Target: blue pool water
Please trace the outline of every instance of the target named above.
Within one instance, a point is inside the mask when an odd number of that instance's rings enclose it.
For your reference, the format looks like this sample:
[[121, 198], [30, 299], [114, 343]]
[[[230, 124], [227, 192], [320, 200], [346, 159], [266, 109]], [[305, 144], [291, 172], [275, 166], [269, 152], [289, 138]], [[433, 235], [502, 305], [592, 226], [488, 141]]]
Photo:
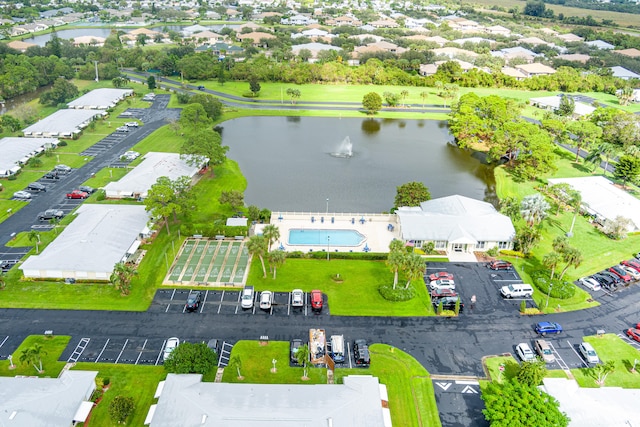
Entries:
[[365, 236], [355, 230], [344, 230], [322, 229], [318, 230], [308, 229], [290, 229], [289, 234], [288, 245], [319, 245], [326, 246], [328, 242], [330, 246], [358, 246], [365, 240]]

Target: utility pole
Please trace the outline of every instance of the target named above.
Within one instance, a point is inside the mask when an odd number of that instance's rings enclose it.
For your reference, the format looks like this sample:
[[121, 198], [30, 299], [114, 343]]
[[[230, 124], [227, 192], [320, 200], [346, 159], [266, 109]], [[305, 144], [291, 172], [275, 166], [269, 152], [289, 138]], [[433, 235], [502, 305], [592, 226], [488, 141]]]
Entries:
[[98, 61], [96, 60], [94, 60], [95, 72], [95, 81], [98, 82], [99, 82], [98, 67]]

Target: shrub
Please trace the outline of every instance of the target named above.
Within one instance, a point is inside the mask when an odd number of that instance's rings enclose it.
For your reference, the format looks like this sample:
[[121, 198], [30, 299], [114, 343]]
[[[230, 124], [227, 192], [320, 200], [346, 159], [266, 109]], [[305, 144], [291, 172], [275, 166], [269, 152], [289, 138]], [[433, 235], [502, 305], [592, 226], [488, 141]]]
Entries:
[[114, 398], [109, 407], [109, 413], [112, 421], [116, 423], [125, 423], [128, 417], [133, 413], [135, 404], [133, 398], [127, 396], [123, 396], [119, 395]]
[[69, 144], [65, 141], [60, 141], [58, 144], [58, 146], [63, 147], [68, 145]]
[[525, 258], [526, 256], [523, 252], [512, 250], [500, 250], [500, 254], [507, 256], [517, 257], [521, 258]]
[[433, 254], [437, 253], [435, 250], [435, 246], [434, 242], [426, 242], [428, 243], [424, 244], [422, 248], [425, 253], [430, 255]]
[[403, 287], [398, 287], [394, 290], [392, 284], [383, 284], [378, 288], [379, 292], [383, 298], [389, 301], [395, 302], [408, 301], [415, 297], [415, 292], [411, 286], [406, 289]]
[[520, 304], [520, 312], [524, 314], [526, 311], [526, 300], [522, 300]]
[[492, 248], [486, 251], [486, 253], [488, 256], [495, 257], [498, 253], [498, 248], [496, 247], [492, 247]]
[[105, 200], [106, 196], [106, 194], [104, 190], [99, 190], [97, 193], [96, 197], [96, 201], [101, 201]]
[[[334, 259], [374, 260], [386, 260], [388, 256], [386, 253], [356, 252], [331, 252], [330, 257]], [[326, 251], [316, 251], [308, 253], [308, 256], [313, 259], [322, 259], [327, 257]]]
[[551, 297], [561, 299], [567, 299], [574, 296], [576, 289], [575, 285], [572, 283], [564, 280], [560, 281], [556, 277], [552, 282], [549, 278], [550, 274], [548, 271], [537, 271], [530, 275], [533, 279], [533, 283], [544, 295], [549, 294]]

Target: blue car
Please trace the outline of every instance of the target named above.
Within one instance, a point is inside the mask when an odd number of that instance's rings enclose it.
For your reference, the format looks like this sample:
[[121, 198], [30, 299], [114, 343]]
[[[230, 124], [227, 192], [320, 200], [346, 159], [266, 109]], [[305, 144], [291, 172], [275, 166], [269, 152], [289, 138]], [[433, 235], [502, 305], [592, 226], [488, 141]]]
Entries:
[[563, 331], [562, 327], [558, 323], [552, 322], [538, 322], [535, 327], [535, 331], [539, 334], [543, 336], [547, 334], [558, 334]]

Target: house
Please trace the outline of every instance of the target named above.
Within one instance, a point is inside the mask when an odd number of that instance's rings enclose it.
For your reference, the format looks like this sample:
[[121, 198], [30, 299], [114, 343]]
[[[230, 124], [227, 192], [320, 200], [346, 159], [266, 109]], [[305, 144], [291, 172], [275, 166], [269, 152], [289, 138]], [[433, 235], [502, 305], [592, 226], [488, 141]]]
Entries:
[[615, 48], [615, 46], [611, 44], [601, 40], [594, 40], [596, 41], [591, 41], [584, 43], [587, 45], [598, 49], [605, 50], [611, 50]]
[[556, 70], [548, 66], [541, 63], [532, 63], [528, 64], [517, 65], [514, 67], [524, 73], [527, 77], [531, 77], [545, 75], [550, 75], [555, 74]]
[[201, 25], [191, 25], [193, 26], [188, 26], [183, 28], [182, 31], [183, 36], [188, 37], [195, 33], [211, 30], [209, 28]]
[[548, 28], [544, 27], [546, 28], [537, 29], [544, 34], [552, 36], [557, 36], [559, 33], [556, 31], [552, 29]]
[[528, 44], [533, 46], [544, 45], [552, 45], [552, 43], [550, 43], [538, 37], [533, 36], [535, 37], [530, 37], [522, 38], [517, 41], [520, 44]]
[[474, 59], [480, 55], [475, 52], [453, 47], [444, 47], [442, 48], [433, 49], [432, 52], [437, 56], [444, 56], [448, 57], [452, 59], [456, 57], [465, 57]]
[[71, 138], [75, 135], [80, 133], [87, 125], [97, 117], [104, 117], [107, 113], [103, 111], [77, 109], [62, 109], [44, 118], [30, 126], [22, 130], [24, 137], [54, 137]]
[[571, 33], [569, 33], [565, 34], [557, 35], [556, 37], [567, 43], [574, 42], [579, 42], [584, 40], [584, 38]]
[[[555, 112], [559, 109], [562, 96], [570, 96], [568, 95], [559, 95], [557, 96], [542, 97], [536, 98], [531, 98], [529, 101], [531, 105], [546, 110]], [[597, 109], [591, 105], [586, 104], [582, 102], [576, 101], [574, 103], [575, 106], [573, 116], [574, 118], [578, 118], [589, 115]]]
[[490, 52], [492, 56], [503, 58], [507, 63], [514, 59], [524, 59], [528, 63], [532, 63], [539, 55], [534, 52], [530, 50], [520, 46], [509, 48], [505, 48], [498, 51], [494, 51]]
[[558, 59], [586, 64], [591, 57], [589, 55], [583, 54], [564, 54], [562, 55], [558, 55], [557, 54], [556, 59]]
[[613, 76], [624, 80], [636, 79], [640, 78], [640, 75], [637, 74], [631, 71], [620, 66], [609, 67], [612, 70]]
[[311, 57], [308, 62], [313, 63], [317, 61], [318, 55], [320, 52], [329, 50], [338, 51], [342, 50], [338, 47], [326, 44], [319, 43], [313, 42], [315, 43], [311, 43], [296, 45], [292, 46], [292, 54], [299, 55], [301, 50], [305, 49], [311, 52]]
[[477, 22], [460, 17], [450, 17], [452, 18], [445, 20], [451, 29], [456, 30], [463, 32], [480, 32], [482, 28]]
[[151, 406], [144, 424], [153, 427], [196, 426], [209, 427], [223, 425], [227, 427], [295, 426], [320, 427], [391, 427], [387, 388], [374, 377], [367, 375], [349, 375], [344, 377], [341, 384], [251, 384], [202, 382], [202, 374], [170, 374], [159, 386], [156, 395], [158, 403]]
[[21, 52], [25, 52], [28, 48], [33, 46], [37, 46], [36, 44], [22, 41], [20, 40], [15, 40], [8, 43], [7, 42], [7, 46], [13, 49], [17, 50]]
[[640, 50], [639, 50], [635, 48], [628, 48], [630, 49], [614, 50], [613, 52], [621, 55], [626, 56], [633, 58], [637, 58], [640, 57]]
[[287, 18], [282, 18], [280, 21], [282, 25], [289, 25], [304, 26], [312, 24], [317, 22], [317, 21], [307, 16], [303, 15], [295, 15]]
[[106, 110], [114, 107], [121, 101], [127, 97], [133, 95], [133, 89], [100, 88], [91, 91], [68, 103], [67, 106], [73, 109], [91, 109]]
[[441, 36], [432, 36], [432, 37], [424, 35], [413, 35], [411, 36], [405, 36], [401, 38], [411, 41], [420, 42], [425, 42], [434, 43], [441, 47], [449, 41]]
[[224, 41], [226, 37], [222, 35], [209, 30], [205, 30], [207, 31], [202, 31], [190, 34], [190, 38], [200, 45], [205, 44], [213, 44]]
[[528, 77], [525, 73], [515, 68], [507, 66], [501, 68], [501, 73], [507, 76], [515, 78], [517, 80], [523, 80]]
[[250, 32], [252, 33], [237, 34], [237, 40], [241, 42], [245, 40], [250, 40], [253, 47], [258, 47], [263, 46], [262, 40], [271, 40], [276, 39], [276, 36], [270, 33], [260, 32]]
[[338, 26], [349, 26], [358, 27], [364, 24], [359, 20], [353, 16], [343, 15], [345, 16], [340, 16], [333, 19], [328, 19], [326, 22], [327, 25]]
[[73, 39], [73, 44], [76, 46], [103, 46], [107, 38], [96, 36], [78, 36]]
[[398, 218], [399, 228], [398, 232], [402, 240], [419, 248], [423, 247], [425, 243], [433, 242], [436, 250], [443, 250], [449, 252], [463, 252], [486, 251], [492, 248], [505, 249], [512, 249], [515, 236], [515, 229], [509, 217], [500, 213], [489, 203], [458, 195], [453, 195], [423, 202], [417, 207], [401, 207], [395, 212]]
[[485, 30], [486, 33], [489, 34], [507, 37], [511, 35], [511, 30], [502, 26], [498, 25], [493, 25], [495, 26], [486, 27]]
[[385, 19], [381, 20], [378, 20], [367, 23], [371, 26], [375, 28], [398, 28], [399, 24], [395, 21], [391, 19]]
[[0, 140], [0, 152], [3, 154], [0, 157], [0, 178], [5, 178], [20, 172], [21, 166], [29, 161], [29, 159], [42, 153], [46, 150], [54, 149], [60, 141], [56, 138], [31, 138], [9, 137], [5, 137]]
[[[437, 61], [433, 64], [421, 64], [419, 70], [419, 74], [423, 76], [427, 76], [434, 75], [437, 71], [438, 67], [448, 61]], [[470, 71], [468, 70], [479, 68], [474, 65], [468, 62], [457, 59], [449, 60], [455, 62], [459, 64], [463, 72]]]

